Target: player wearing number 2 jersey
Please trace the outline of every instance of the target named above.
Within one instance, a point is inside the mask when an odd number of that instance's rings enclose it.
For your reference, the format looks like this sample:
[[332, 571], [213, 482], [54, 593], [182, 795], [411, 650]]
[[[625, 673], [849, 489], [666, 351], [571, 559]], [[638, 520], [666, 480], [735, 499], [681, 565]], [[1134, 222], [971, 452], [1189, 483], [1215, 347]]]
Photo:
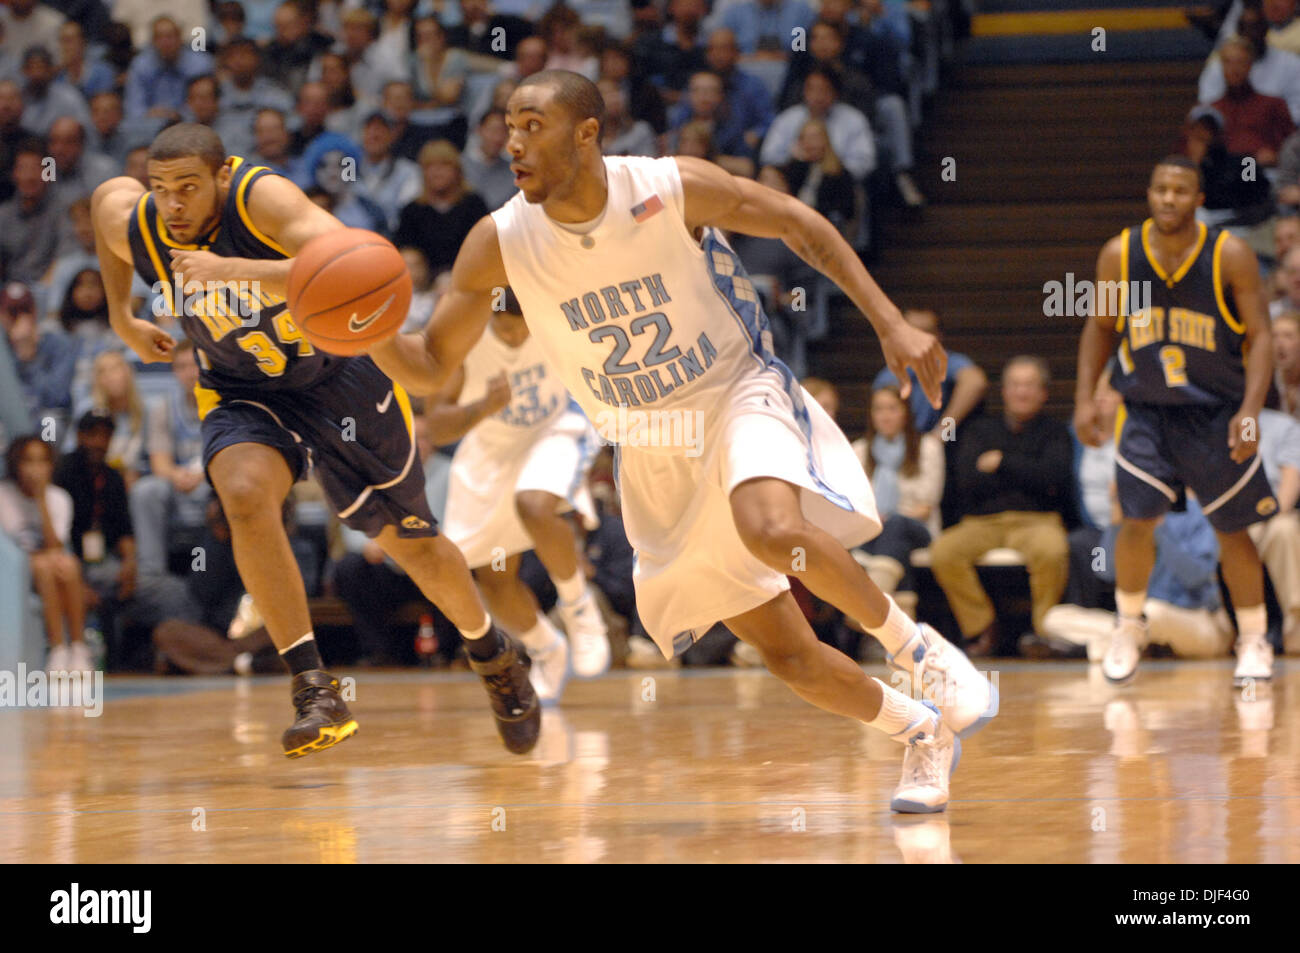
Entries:
[[[718, 620], [757, 649], [769, 668], [805, 699], [827, 710], [863, 720], [908, 745], [893, 807], [902, 812], [941, 812], [947, 803], [949, 773], [960, 750], [956, 735], [979, 727], [995, 710], [992, 688], [961, 653], [928, 627], [918, 626], [872, 583], [847, 550], [881, 529], [869, 483], [844, 435], [773, 354], [766, 318], [744, 269], [719, 228], [778, 238], [841, 285], [880, 333], [887, 360], [902, 381], [910, 365], [935, 403], [946, 359], [935, 338], [906, 324], [832, 224], [801, 202], [698, 159], [602, 158], [603, 104], [595, 85], [576, 73], [552, 69], [525, 78], [508, 103], [509, 148], [520, 193], [474, 227], [457, 256], [450, 289], [440, 300], [425, 337], [403, 336], [372, 349], [371, 356], [396, 380], [422, 393], [442, 388], [484, 331], [494, 288], [511, 286], [544, 356], [605, 438], [618, 441], [617, 477], [628, 537], [636, 552], [635, 577], [638, 614], [665, 656], [680, 651]], [[938, 689], [940, 709], [868, 677], [853, 660], [817, 640], [789, 592], [788, 574], [860, 621], [885, 644], [898, 666]]]
[[1118, 619], [1102, 666], [1107, 679], [1120, 684], [1133, 677], [1147, 633], [1142, 608], [1153, 563], [1155, 526], [1184, 488], [1191, 488], [1218, 535], [1223, 572], [1234, 604], [1239, 628], [1236, 680], [1271, 677], [1272, 653], [1267, 641], [1261, 562], [1246, 527], [1271, 515], [1278, 508], [1257, 454], [1258, 420], [1272, 373], [1268, 321], [1261, 305], [1256, 256], [1240, 239], [1196, 221], [1195, 211], [1203, 199], [1199, 169], [1187, 159], [1172, 156], [1156, 166], [1147, 192], [1151, 218], [1111, 239], [1100, 253], [1094, 311], [1080, 341], [1075, 423], [1080, 439], [1094, 446], [1100, 441], [1093, 393], [1102, 368], [1113, 353], [1117, 364], [1112, 383], [1125, 399], [1116, 424], [1116, 479], [1123, 520], [1115, 549]]
[[459, 550], [437, 532], [423, 489], [408, 397], [368, 358], [337, 357], [318, 352], [297, 328], [285, 304], [285, 287], [294, 256], [310, 239], [343, 226], [283, 177], [225, 153], [219, 137], [205, 126], [181, 123], [162, 132], [149, 147], [147, 191], [133, 178], [115, 177], [95, 189], [92, 211], [111, 324], [144, 361], [170, 361], [174, 340], [156, 325], [130, 316], [131, 268], [153, 283], [196, 347], [201, 370], [198, 395], [205, 470], [225, 509], [240, 576], [292, 675], [296, 720], [281, 739], [286, 756], [296, 757], [331, 746], [355, 733], [357, 724], [340, 694], [338, 680], [325, 670], [312, 633], [305, 592], [279, 513], [294, 480], [313, 469], [340, 518], [374, 538], [463, 632], [473, 668], [484, 678], [506, 747], [522, 753], [536, 744], [541, 712], [528, 680], [528, 657], [490, 623]]

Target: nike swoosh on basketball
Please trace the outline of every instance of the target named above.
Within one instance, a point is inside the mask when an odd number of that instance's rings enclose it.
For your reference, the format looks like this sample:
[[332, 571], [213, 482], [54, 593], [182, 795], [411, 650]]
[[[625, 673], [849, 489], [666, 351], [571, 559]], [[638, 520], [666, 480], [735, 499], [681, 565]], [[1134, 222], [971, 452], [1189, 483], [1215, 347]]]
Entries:
[[386, 412], [391, 403], [393, 397], [394, 391], [390, 389], [383, 401], [376, 403], [376, 408], [378, 412], [382, 414]]
[[395, 294], [393, 294], [377, 309], [365, 318], [358, 320], [355, 311], [351, 316], [348, 323], [349, 329], [354, 333], [358, 333], [362, 331], [380, 317], [384, 313], [395, 298]]

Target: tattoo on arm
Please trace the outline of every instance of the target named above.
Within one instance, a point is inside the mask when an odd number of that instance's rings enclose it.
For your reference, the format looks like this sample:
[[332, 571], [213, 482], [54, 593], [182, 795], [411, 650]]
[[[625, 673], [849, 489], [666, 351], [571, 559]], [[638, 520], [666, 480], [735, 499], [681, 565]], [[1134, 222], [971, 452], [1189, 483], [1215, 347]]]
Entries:
[[840, 263], [832, 248], [818, 236], [802, 233], [794, 237], [794, 241], [787, 243], [800, 258], [840, 285], [843, 275], [840, 269]]

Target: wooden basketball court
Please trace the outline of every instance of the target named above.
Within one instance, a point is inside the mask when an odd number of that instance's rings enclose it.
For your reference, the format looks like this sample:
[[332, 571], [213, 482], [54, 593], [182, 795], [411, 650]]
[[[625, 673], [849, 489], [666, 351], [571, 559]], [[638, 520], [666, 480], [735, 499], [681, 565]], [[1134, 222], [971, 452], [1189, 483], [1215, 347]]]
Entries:
[[562, 709], [547, 711], [539, 747], [527, 758], [512, 757], [500, 746], [477, 680], [459, 675], [358, 673], [353, 706], [361, 732], [339, 747], [290, 762], [278, 750], [290, 713], [287, 679], [108, 678], [103, 716], [89, 719], [78, 710], [0, 710], [0, 856], [11, 862], [694, 862], [707, 861], [1300, 863], [1300, 674], [1279, 661], [1276, 682], [1246, 701], [1231, 685], [1231, 662], [1147, 662], [1131, 689], [1112, 689], [1085, 663], [1021, 663], [1008, 660], [995, 667], [1003, 704], [998, 718], [966, 745], [947, 814], [929, 818], [892, 816], [887, 805], [899, 775], [901, 748], [867, 728], [814, 710], [763, 671], [617, 672], [592, 682], [571, 682]]

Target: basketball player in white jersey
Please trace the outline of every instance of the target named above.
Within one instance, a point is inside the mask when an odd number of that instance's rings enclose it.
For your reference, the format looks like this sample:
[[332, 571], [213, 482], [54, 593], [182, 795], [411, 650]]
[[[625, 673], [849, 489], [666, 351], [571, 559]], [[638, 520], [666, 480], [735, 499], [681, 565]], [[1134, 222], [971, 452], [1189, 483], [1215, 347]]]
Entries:
[[[576, 509], [588, 530], [599, 525], [585, 478], [600, 444], [592, 426], [545, 360], [520, 313], [517, 300], [507, 289], [481, 337], [444, 391], [425, 408], [433, 441], [440, 446], [462, 440], [454, 455], [442, 531], [464, 554], [491, 612], [500, 625], [523, 642], [534, 664], [529, 675], [542, 704], [557, 703], [567, 676], [571, 643], [574, 672], [583, 678], [601, 674], [610, 666], [610, 648], [604, 622], [578, 563], [575, 531], [561, 513]], [[540, 609], [532, 592], [518, 576], [522, 553], [533, 548], [557, 587], [560, 611], [570, 642], [566, 642]]]
[[[846, 550], [881, 531], [869, 482], [844, 436], [772, 353], [765, 315], [739, 261], [717, 229], [778, 238], [842, 287], [878, 331], [887, 362], [907, 389], [909, 366], [936, 407], [947, 358], [935, 337], [907, 325], [830, 222], [800, 201], [692, 158], [601, 157], [603, 103], [595, 86], [578, 74], [549, 69], [524, 79], [508, 102], [509, 149], [520, 193], [472, 228], [455, 261], [450, 289], [440, 300], [424, 337], [399, 334], [369, 352], [388, 374], [416, 393], [442, 389], [483, 332], [495, 288], [511, 286], [542, 352], [605, 438], [619, 438], [617, 474], [628, 538], [636, 551], [635, 582], [638, 611], [648, 632], [667, 657], [679, 652], [718, 621], [759, 651], [767, 667], [803, 698], [824, 709], [873, 725], [905, 745], [903, 776], [891, 805], [898, 812], [944, 811], [962, 736], [978, 728], [996, 712], [996, 693], [959, 650], [908, 617], [873, 583]], [[853, 659], [818, 641], [789, 591], [787, 574], [796, 574], [811, 591], [859, 621], [885, 645], [893, 663], [929, 692], [902, 692], [866, 675]]]

